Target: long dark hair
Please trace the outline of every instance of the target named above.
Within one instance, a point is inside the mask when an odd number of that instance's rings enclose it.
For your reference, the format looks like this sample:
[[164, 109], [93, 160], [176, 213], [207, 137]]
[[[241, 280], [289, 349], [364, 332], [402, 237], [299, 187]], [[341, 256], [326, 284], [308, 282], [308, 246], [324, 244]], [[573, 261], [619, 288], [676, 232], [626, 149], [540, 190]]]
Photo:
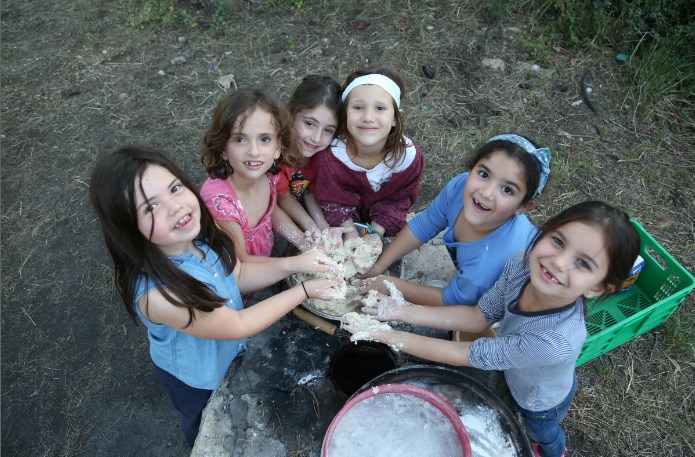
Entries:
[[141, 275], [156, 285], [158, 291], [169, 301], [176, 306], [187, 308], [189, 312], [189, 325], [195, 319], [194, 309], [204, 312], [209, 312], [225, 303], [225, 299], [219, 296], [204, 284], [181, 270], [154, 244], [139, 231], [136, 204], [136, 193], [138, 189], [142, 192], [141, 178], [149, 166], [158, 165], [169, 171], [187, 188], [195, 194], [200, 206], [201, 219], [199, 239], [204, 240], [218, 256], [229, 275], [236, 265], [236, 256], [233, 242], [216, 225], [195, 187], [178, 167], [160, 151], [142, 145], [128, 145], [120, 148], [102, 157], [95, 166], [90, 183], [90, 199], [97, 216], [104, 239], [114, 263], [115, 275], [115, 285], [131, 318], [137, 323], [134, 300], [137, 281]]
[[[299, 113], [303, 111], [308, 110], [324, 105], [334, 113], [337, 119], [341, 104], [341, 87], [334, 79], [328, 76], [308, 75], [302, 81], [295, 89], [290, 98], [287, 106], [292, 122]], [[295, 138], [292, 147], [288, 149], [283, 157], [283, 161], [288, 165], [292, 167], [300, 166], [303, 162], [304, 158], [301, 153], [301, 148], [298, 144], [298, 139]]]
[[[236, 122], [242, 128], [246, 120], [253, 112], [256, 107], [269, 113], [273, 119], [278, 133], [278, 140], [283, 154], [291, 146], [292, 136], [292, 127], [287, 109], [268, 93], [260, 89], [239, 89], [222, 99], [214, 109], [211, 123], [203, 139], [203, 147], [201, 155], [201, 161], [208, 174], [214, 178], [225, 179], [234, 172], [223, 158], [222, 154], [229, 139]], [[273, 174], [279, 173], [279, 167], [273, 166], [269, 171]]]
[[[407, 143], [404, 137], [403, 115], [395, 101], [392, 98], [392, 103], [395, 115], [396, 125], [392, 127], [389, 133], [384, 147], [387, 153], [384, 162], [391, 167], [394, 167], [402, 161], [406, 153]], [[405, 88], [404, 83], [400, 75], [397, 71], [389, 69], [379, 69], [375, 70], [357, 70], [348, 76], [343, 86], [343, 92], [353, 80], [361, 76], [372, 74], [380, 74], [385, 76], [392, 80], [397, 84], [401, 91], [401, 100], [405, 92]], [[347, 119], [347, 108], [350, 96], [350, 94], [340, 108], [339, 123], [339, 135], [345, 138], [348, 149], [356, 150], [354, 140], [347, 129], [346, 121]]]
[[[523, 148], [515, 143], [507, 140], [496, 140], [494, 141], [486, 142], [479, 145], [473, 154], [468, 160], [466, 164], [467, 170], [473, 170], [480, 161], [487, 158], [497, 151], [501, 151], [508, 157], [515, 160], [523, 167], [526, 187], [526, 193], [522, 201], [524, 203], [531, 200], [538, 186], [541, 172], [539, 161], [532, 155]], [[526, 138], [534, 147], [538, 148], [537, 144]]]
[[605, 248], [609, 263], [606, 277], [603, 282], [606, 287], [610, 286], [614, 291], [618, 291], [625, 280], [629, 277], [630, 271], [639, 253], [641, 240], [638, 233], [631, 223], [627, 214], [621, 210], [601, 201], [586, 201], [570, 207], [548, 220], [540, 227], [538, 235], [529, 249], [532, 250], [538, 241], [562, 226], [572, 222], [579, 222], [599, 228], [604, 233], [605, 241]]

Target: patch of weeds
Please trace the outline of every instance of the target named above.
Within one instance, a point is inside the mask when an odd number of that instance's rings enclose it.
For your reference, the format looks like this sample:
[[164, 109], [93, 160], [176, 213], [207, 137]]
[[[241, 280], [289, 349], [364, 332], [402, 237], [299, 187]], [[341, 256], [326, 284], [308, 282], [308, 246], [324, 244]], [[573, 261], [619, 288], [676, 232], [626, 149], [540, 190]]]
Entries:
[[532, 59], [541, 63], [545, 63], [549, 62], [552, 55], [552, 46], [556, 38], [552, 24], [545, 23], [545, 24], [533, 17], [529, 18], [529, 24], [528, 28], [524, 29], [522, 33], [522, 42], [524, 47]]
[[684, 58], [678, 54], [686, 41], [692, 43], [695, 38], [695, 27], [690, 27], [689, 32], [682, 28], [682, 32], [669, 39], [665, 39], [654, 36], [652, 42], [644, 52], [628, 65], [628, 70], [632, 75], [631, 93], [635, 103], [642, 107], [641, 113], [643, 118], [664, 118], [664, 114], [668, 114], [669, 127], [676, 131], [692, 128], [692, 123], [682, 122], [683, 119], [692, 119], [693, 112], [692, 101], [692, 95], [695, 91], [695, 61], [690, 53], [690, 58]]
[[87, 45], [91, 47], [97, 47], [100, 41], [101, 37], [99, 33], [95, 32], [88, 31], [84, 34], [86, 41]]
[[486, 12], [487, 16], [487, 21], [491, 23], [495, 22], [509, 15], [509, 2], [505, 0], [488, 0]]
[[295, 13], [301, 10], [304, 4], [304, 0], [265, 0], [263, 3], [263, 8], [268, 11], [272, 11], [289, 12]]
[[692, 321], [684, 320], [677, 316], [673, 316], [664, 324], [664, 332], [666, 344], [684, 355], [688, 355], [692, 358], [695, 354], [695, 326]]
[[228, 22], [232, 16], [234, 9], [231, 5], [225, 5], [220, 3], [215, 10], [211, 13], [210, 18], [210, 23], [208, 27], [210, 31], [215, 32], [221, 31], [226, 27]]
[[602, 363], [595, 359], [594, 362], [589, 365], [594, 373], [598, 378], [604, 382], [610, 381], [614, 381], [618, 378], [618, 374], [610, 365]]
[[147, 27], [151, 27], [157, 30], [171, 29], [177, 25], [182, 24], [189, 28], [194, 28], [198, 26], [198, 21], [196, 15], [188, 9], [188, 5], [196, 6], [197, 2], [185, 2], [187, 6], [181, 6], [177, 0], [126, 0], [122, 4], [128, 15], [127, 24], [134, 28], [143, 29]]
[[675, 416], [669, 421], [670, 425], [669, 432], [672, 436], [680, 436], [683, 442], [692, 442], [693, 431], [692, 424], [688, 422], [683, 420], [679, 416]]

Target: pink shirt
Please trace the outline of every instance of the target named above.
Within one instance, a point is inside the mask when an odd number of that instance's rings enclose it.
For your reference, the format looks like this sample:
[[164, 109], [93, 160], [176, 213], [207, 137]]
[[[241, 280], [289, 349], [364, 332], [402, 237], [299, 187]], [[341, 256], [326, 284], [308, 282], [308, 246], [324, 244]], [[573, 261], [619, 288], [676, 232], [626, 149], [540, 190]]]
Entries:
[[233, 188], [227, 179], [220, 179], [208, 178], [201, 187], [201, 195], [205, 203], [215, 220], [236, 222], [240, 225], [244, 237], [247, 253], [251, 255], [264, 256], [270, 256], [274, 241], [274, 236], [272, 228], [271, 214], [276, 202], [278, 175], [266, 174], [270, 188], [270, 197], [267, 210], [256, 227], [249, 227], [247, 215]]

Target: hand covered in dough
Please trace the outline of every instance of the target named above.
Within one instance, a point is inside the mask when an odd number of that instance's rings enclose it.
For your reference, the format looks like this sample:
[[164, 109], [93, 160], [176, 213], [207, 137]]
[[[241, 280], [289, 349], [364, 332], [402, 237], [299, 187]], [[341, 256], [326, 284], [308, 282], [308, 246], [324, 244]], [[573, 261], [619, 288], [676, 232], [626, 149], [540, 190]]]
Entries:
[[396, 298], [387, 295], [379, 294], [376, 304], [373, 306], [365, 306], [360, 309], [365, 314], [367, 314], [380, 321], [390, 321], [394, 320], [398, 321], [403, 320], [404, 313], [411, 304], [401, 302], [401, 301]]
[[328, 256], [318, 249], [313, 249], [304, 252], [294, 257], [295, 272], [304, 273], [328, 273], [336, 271], [337, 265]]
[[322, 231], [323, 245], [324, 250], [339, 249], [343, 244], [343, 235], [351, 233], [355, 231], [354, 227], [330, 227]]
[[343, 278], [338, 278], [336, 279], [313, 279], [304, 282], [304, 287], [309, 297], [324, 300], [330, 300], [343, 298], [345, 293], [345, 282]]
[[321, 240], [321, 230], [317, 228], [312, 228], [304, 232], [304, 239], [299, 243], [298, 248], [301, 252], [303, 252], [314, 249], [321, 249], [323, 248]]
[[376, 233], [369, 233], [371, 234], [366, 234], [362, 237], [364, 241], [368, 243], [372, 246], [374, 247], [374, 249], [380, 253], [383, 247], [383, 242], [381, 237]]
[[392, 276], [386, 275], [379, 275], [379, 276], [361, 279], [356, 276], [351, 280], [350, 284], [357, 289], [356, 295], [362, 295], [366, 294], [373, 289], [383, 293], [389, 292], [388, 288], [385, 285], [385, 281], [389, 281]]

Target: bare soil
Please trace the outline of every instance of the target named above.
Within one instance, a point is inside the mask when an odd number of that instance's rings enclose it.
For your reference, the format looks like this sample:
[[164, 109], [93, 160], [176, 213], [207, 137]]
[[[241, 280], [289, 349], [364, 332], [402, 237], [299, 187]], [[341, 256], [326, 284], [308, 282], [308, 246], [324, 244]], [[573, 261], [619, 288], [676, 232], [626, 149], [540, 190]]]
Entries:
[[[520, 17], [487, 23], [483, 8], [454, 1], [305, 1], [301, 8], [290, 9], [296, 2], [239, 2], [218, 32], [209, 30], [211, 6], [198, 10], [199, 27], [146, 25], [142, 30], [128, 26], [127, 2], [57, 0], [52, 2], [8, 0], [1, 5], [2, 152], [2, 452], [12, 456], [125, 455], [185, 455], [187, 451], [178, 430], [178, 419], [152, 373], [144, 332], [130, 323], [112, 286], [111, 265], [86, 197], [91, 170], [97, 157], [125, 143], [143, 143], [168, 151], [197, 183], [205, 177], [199, 161], [200, 141], [216, 102], [228, 92], [216, 82], [222, 75], [234, 75], [232, 87], [263, 86], [284, 101], [305, 74], [329, 74], [341, 83], [352, 70], [367, 67], [392, 67], [402, 71], [407, 87], [403, 102], [407, 131], [420, 145], [427, 159], [422, 192], [416, 209], [423, 209], [450, 178], [464, 170], [461, 164], [477, 143], [496, 133], [515, 131], [553, 149], [553, 173], [549, 187], [530, 216], [537, 223], [568, 205], [587, 199], [602, 199], [627, 209], [689, 272], [695, 270], [695, 142], [692, 134], [678, 135], [674, 126], [694, 123], [665, 111], [647, 121], [640, 120], [641, 105], [625, 92], [629, 84], [613, 57], [624, 49], [603, 49], [576, 55], [559, 48], [548, 62], [533, 62], [522, 45], [527, 19]], [[694, 298], [690, 296], [664, 325], [579, 368], [580, 388], [564, 425], [569, 437], [569, 456], [695, 456], [692, 439], [695, 422]], [[495, 70], [482, 65], [488, 57], [502, 60], [506, 68]]]

